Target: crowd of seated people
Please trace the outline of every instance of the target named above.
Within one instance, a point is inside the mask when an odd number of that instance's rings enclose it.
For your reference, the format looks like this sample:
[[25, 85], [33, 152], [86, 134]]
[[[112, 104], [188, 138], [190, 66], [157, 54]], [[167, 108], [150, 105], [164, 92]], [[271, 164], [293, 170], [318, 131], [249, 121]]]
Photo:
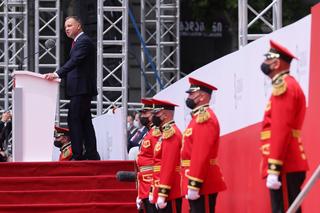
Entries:
[[140, 143], [147, 132], [148, 130], [146, 127], [141, 124], [140, 119], [140, 115], [139, 113], [135, 113], [134, 115], [129, 114], [127, 118], [127, 134], [128, 138], [127, 143], [127, 149], [129, 157], [129, 160], [133, 160], [135, 159], [137, 154], [138, 154]]

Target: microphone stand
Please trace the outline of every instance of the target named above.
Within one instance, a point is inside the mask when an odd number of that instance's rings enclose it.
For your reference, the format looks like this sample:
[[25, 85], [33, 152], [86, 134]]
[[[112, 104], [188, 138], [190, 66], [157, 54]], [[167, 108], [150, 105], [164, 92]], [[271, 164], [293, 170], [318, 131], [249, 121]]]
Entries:
[[[34, 53], [31, 55], [30, 56], [35, 56], [35, 55], [40, 53], [41, 54], [45, 51], [50, 51], [54, 46], [48, 48], [47, 47], [44, 49], [39, 50], [38, 52]], [[23, 69], [23, 63], [25, 60], [26, 59], [29, 57], [29, 55], [25, 57], [21, 60], [20, 61], [18, 68], [19, 71], [22, 71]]]
[[[18, 66], [18, 71], [22, 71], [23, 69], [23, 63], [25, 60], [26, 59], [30, 56], [29, 55], [25, 57], [21, 60], [20, 61], [20, 62]], [[33, 56], [39, 53], [40, 51], [37, 52], [32, 54], [31, 56]]]

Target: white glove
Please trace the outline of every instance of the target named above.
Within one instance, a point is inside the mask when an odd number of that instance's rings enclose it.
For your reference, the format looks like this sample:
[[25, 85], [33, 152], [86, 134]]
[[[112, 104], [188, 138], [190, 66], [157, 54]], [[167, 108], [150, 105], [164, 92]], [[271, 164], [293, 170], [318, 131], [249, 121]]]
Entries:
[[165, 197], [159, 196], [157, 200], [157, 203], [156, 204], [158, 208], [162, 209], [166, 207], [167, 206], [167, 202], [165, 201]]
[[136, 199], [136, 205], [138, 210], [141, 209], [142, 200], [138, 197]]
[[149, 193], [149, 197], [148, 198], [150, 203], [153, 203], [153, 193]]
[[267, 177], [266, 184], [267, 188], [276, 190], [280, 188], [282, 184], [281, 183], [278, 179], [278, 175], [273, 174], [269, 174]]
[[199, 190], [191, 189], [189, 187], [187, 195], [187, 199], [192, 200], [196, 200], [200, 197], [199, 192]]

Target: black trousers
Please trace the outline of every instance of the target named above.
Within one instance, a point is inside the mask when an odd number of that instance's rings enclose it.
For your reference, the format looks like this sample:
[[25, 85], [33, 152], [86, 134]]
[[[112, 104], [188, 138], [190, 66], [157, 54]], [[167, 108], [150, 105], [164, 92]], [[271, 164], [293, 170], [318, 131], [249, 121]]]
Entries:
[[157, 213], [158, 211], [155, 205], [155, 204], [150, 203], [148, 198], [142, 200], [143, 204], [143, 209], [138, 211], [140, 213]]
[[[90, 111], [91, 97], [86, 95], [82, 95], [78, 96], [74, 96], [70, 98], [70, 102], [68, 116], [68, 124], [70, 132], [70, 136], [73, 154], [73, 159], [78, 160], [100, 160], [100, 157], [97, 151], [96, 143], [96, 139], [95, 132], [93, 127], [91, 113]], [[85, 149], [85, 153], [83, 156], [83, 146]]]
[[191, 213], [205, 213], [207, 208], [209, 208], [209, 212], [212, 213], [216, 212], [215, 211], [216, 200], [218, 193], [214, 193], [214, 194], [205, 195], [201, 195], [199, 199], [195, 200], [189, 200], [190, 212]]
[[179, 198], [174, 200], [168, 201], [167, 202], [167, 206], [163, 209], [158, 209], [158, 212], [161, 213], [181, 213], [182, 207], [182, 198]]
[[[298, 195], [300, 193], [301, 187], [304, 181], [306, 176], [306, 172], [294, 172], [290, 173], [287, 173], [286, 176], [287, 187], [289, 207], [294, 201], [294, 200]], [[284, 213], [284, 207], [283, 190], [281, 185], [281, 189], [275, 190], [270, 189], [270, 194], [272, 210], [272, 213]], [[297, 213], [302, 213], [301, 208], [297, 209]], [[283, 182], [280, 177], [281, 182], [283, 183]]]

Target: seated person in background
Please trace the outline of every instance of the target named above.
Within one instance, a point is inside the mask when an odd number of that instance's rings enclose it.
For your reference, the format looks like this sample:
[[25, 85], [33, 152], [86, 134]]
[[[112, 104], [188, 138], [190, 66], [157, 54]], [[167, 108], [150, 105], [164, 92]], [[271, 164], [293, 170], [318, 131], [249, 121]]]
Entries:
[[133, 122], [135, 127], [138, 129], [134, 135], [128, 140], [128, 152], [133, 147], [139, 147], [141, 141], [148, 131], [148, 129], [144, 126], [141, 124], [140, 119], [140, 115], [141, 114], [137, 113]]
[[7, 155], [4, 151], [0, 151], [0, 162], [7, 162]]
[[72, 157], [72, 151], [70, 138], [69, 133], [69, 129], [65, 128], [60, 128], [62, 127], [55, 126], [55, 133], [54, 138], [55, 136], [54, 146], [61, 149], [60, 150], [61, 152], [59, 157], [59, 161], [67, 161], [71, 159]]
[[133, 125], [133, 121], [134, 119], [133, 115], [129, 114], [128, 113], [127, 120], [127, 140], [129, 145], [129, 140], [131, 139], [138, 129]]
[[2, 114], [0, 124], [0, 151], [2, 151], [6, 150], [6, 146], [8, 143], [8, 139], [9, 139], [12, 128], [12, 125], [11, 120], [12, 116], [10, 112], [11, 111], [7, 111]]

